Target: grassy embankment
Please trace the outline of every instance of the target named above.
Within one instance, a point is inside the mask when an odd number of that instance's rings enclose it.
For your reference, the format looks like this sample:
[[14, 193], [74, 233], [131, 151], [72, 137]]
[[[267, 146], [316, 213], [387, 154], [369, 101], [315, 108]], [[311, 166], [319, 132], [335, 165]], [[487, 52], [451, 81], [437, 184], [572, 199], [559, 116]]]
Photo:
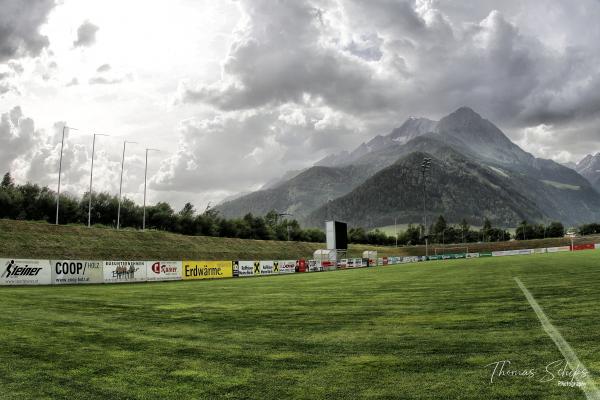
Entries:
[[[142, 260], [147, 259], [177, 260], [184, 259], [223, 260], [286, 259], [311, 258], [314, 251], [326, 247], [321, 243], [267, 241], [180, 235], [159, 231], [149, 230], [145, 232], [133, 230], [125, 230], [117, 231], [113, 229], [78, 226], [59, 226], [38, 222], [0, 220], [0, 257], [119, 260], [130, 259]], [[570, 245], [570, 239], [554, 239], [493, 243], [465, 244], [470, 252], [531, 248]], [[350, 245], [349, 257], [360, 257], [363, 250], [377, 250], [380, 256], [405, 255], [425, 255], [425, 246], [398, 247], [400, 248], [362, 245]], [[577, 238], [576, 243], [600, 243], [600, 236]], [[462, 245], [448, 245], [448, 252], [463, 252], [467, 250]], [[443, 252], [441, 245], [431, 245], [430, 255], [438, 248], [438, 253]]]

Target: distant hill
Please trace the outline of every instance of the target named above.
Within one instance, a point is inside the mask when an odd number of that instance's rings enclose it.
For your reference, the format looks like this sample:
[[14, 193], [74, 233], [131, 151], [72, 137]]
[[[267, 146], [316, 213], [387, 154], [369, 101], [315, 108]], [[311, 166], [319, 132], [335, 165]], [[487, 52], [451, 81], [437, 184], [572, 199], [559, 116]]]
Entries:
[[[600, 195], [585, 178], [574, 170], [550, 160], [536, 158], [516, 145], [495, 125], [469, 108], [463, 107], [438, 121], [421, 118], [410, 118], [398, 128], [384, 136], [378, 136], [350, 152], [342, 152], [323, 159], [318, 164], [273, 189], [256, 192], [220, 206], [219, 210], [227, 216], [239, 216], [248, 211], [262, 215], [272, 209], [293, 214], [304, 223], [315, 224], [327, 214], [327, 203], [331, 200], [329, 211], [341, 204], [352, 205], [348, 211], [338, 209], [352, 224], [368, 228], [392, 224], [400, 209], [408, 222], [419, 222], [412, 210], [422, 197], [421, 191], [398, 179], [398, 168], [407, 168], [406, 160], [414, 161], [416, 169], [420, 164], [418, 157], [429, 154], [448, 169], [432, 171], [432, 179], [440, 184], [440, 190], [432, 193], [432, 213], [443, 214], [452, 222], [459, 222], [462, 217], [479, 224], [485, 216], [507, 226], [513, 226], [519, 218], [535, 222], [558, 220], [570, 225], [600, 219]], [[403, 187], [404, 191], [400, 194], [388, 189]], [[491, 196], [503, 200], [499, 203], [490, 202]], [[393, 200], [380, 199], [384, 196], [395, 196]], [[588, 166], [587, 170], [596, 171], [596, 167]], [[386, 169], [393, 165], [397, 172]], [[417, 155], [407, 159], [413, 152]]]

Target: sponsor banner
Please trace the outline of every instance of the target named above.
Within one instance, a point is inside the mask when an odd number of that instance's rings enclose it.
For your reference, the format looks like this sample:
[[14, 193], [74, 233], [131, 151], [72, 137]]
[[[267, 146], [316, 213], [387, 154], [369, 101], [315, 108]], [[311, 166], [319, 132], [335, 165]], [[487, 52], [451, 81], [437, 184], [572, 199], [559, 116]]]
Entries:
[[530, 250], [509, 250], [505, 251], [496, 251], [492, 252], [492, 256], [494, 257], [505, 256], [512, 256], [522, 254], [530, 254]]
[[267, 260], [269, 261], [254, 261], [254, 275], [271, 275], [279, 273], [279, 261]]
[[182, 280], [193, 280], [216, 279], [230, 278], [233, 277], [233, 265], [232, 261], [183, 261], [182, 272]]
[[46, 260], [9, 259], [0, 259], [0, 285], [46, 285], [51, 284], [52, 275], [50, 262]]
[[533, 249], [533, 254], [543, 254], [547, 252], [547, 249], [545, 248], [535, 248], [537, 249]]
[[296, 265], [296, 260], [282, 260], [280, 261], [279, 262], [279, 274], [286, 274], [295, 273]]
[[573, 248], [574, 251], [589, 250], [593, 250], [595, 249], [595, 245], [593, 244], [583, 244], [581, 245], [574, 245]]
[[361, 261], [361, 265], [359, 266], [364, 267], [368, 267], [369, 265], [369, 261], [371, 261], [367, 258], [362, 258]]
[[401, 263], [415, 263], [420, 261], [420, 257], [418, 256], [408, 256], [402, 258]]
[[146, 281], [146, 266], [144, 261], [103, 261], [103, 267], [104, 283], [117, 283], [138, 282], [142, 282]]
[[427, 256], [427, 259], [430, 260], [441, 260], [441, 256], [435, 255], [430, 255], [432, 256]]
[[103, 261], [68, 260], [50, 260], [51, 270], [52, 284], [84, 284], [103, 283], [104, 281], [103, 268]]
[[468, 259], [475, 258], [479, 258], [479, 253], [466, 253], [466, 258], [470, 258]]
[[534, 249], [522, 249], [520, 250], [516, 250], [516, 255], [529, 255], [534, 254]]
[[182, 261], [146, 261], [146, 275], [147, 281], [157, 281], [180, 280], [182, 279]]
[[260, 272], [260, 262], [250, 261], [234, 261], [232, 264], [232, 275], [235, 277], [245, 277], [254, 276], [255, 263], [258, 263], [258, 267]]
[[338, 263], [338, 268], [342, 269], [351, 268], [350, 266], [349, 268], [349, 260], [347, 259], [340, 259], [340, 261]]
[[308, 263], [308, 272], [318, 272], [323, 271], [323, 269], [321, 265], [321, 263], [316, 260], [309, 260]]
[[369, 267], [373, 267], [377, 266], [378, 259], [376, 258], [369, 258], [368, 261], [368, 265]]
[[562, 252], [566, 252], [570, 251], [570, 246], [562, 246], [560, 247], [551, 247], [547, 248], [547, 252], [550, 253]]
[[479, 255], [480, 258], [485, 257], [493, 257], [492, 252], [480, 252]]
[[383, 258], [379, 257], [378, 259], [377, 257], [377, 266], [382, 266], [383, 264]]
[[355, 259], [349, 259], [348, 258], [346, 267], [350, 269], [353, 268], [355, 268]]

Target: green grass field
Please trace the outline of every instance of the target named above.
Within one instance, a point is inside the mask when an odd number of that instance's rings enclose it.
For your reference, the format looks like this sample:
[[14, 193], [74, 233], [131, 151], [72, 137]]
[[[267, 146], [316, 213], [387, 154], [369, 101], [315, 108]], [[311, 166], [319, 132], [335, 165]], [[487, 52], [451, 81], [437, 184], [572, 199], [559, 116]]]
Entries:
[[[596, 380], [600, 384], [600, 338], [598, 306], [600, 298], [600, 252], [590, 252], [448, 261], [332, 272], [216, 281], [53, 287], [0, 287], [2, 343], [0, 347], [0, 399], [356, 399], [585, 399], [583, 392], [577, 388], [558, 386], [557, 380], [540, 382], [546, 364], [563, 359], [513, 278], [520, 278]], [[502, 360], [510, 360], [514, 369], [536, 369], [535, 377], [502, 376], [490, 383], [491, 367], [485, 365]]]

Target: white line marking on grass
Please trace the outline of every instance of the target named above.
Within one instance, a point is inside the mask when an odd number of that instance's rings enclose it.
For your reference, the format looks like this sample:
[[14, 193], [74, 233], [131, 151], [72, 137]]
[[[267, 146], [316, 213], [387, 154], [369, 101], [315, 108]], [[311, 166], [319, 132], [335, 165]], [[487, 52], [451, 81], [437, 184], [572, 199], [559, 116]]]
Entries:
[[576, 354], [569, 344], [555, 327], [551, 323], [541, 307], [529, 291], [524, 285], [518, 277], [514, 277], [515, 280], [527, 299], [541, 323], [543, 328], [553, 341], [567, 362], [572, 366], [579, 366], [587, 372], [580, 387], [585, 394], [587, 399], [596, 400], [600, 400], [600, 392], [596, 386], [587, 369], [579, 360]]

